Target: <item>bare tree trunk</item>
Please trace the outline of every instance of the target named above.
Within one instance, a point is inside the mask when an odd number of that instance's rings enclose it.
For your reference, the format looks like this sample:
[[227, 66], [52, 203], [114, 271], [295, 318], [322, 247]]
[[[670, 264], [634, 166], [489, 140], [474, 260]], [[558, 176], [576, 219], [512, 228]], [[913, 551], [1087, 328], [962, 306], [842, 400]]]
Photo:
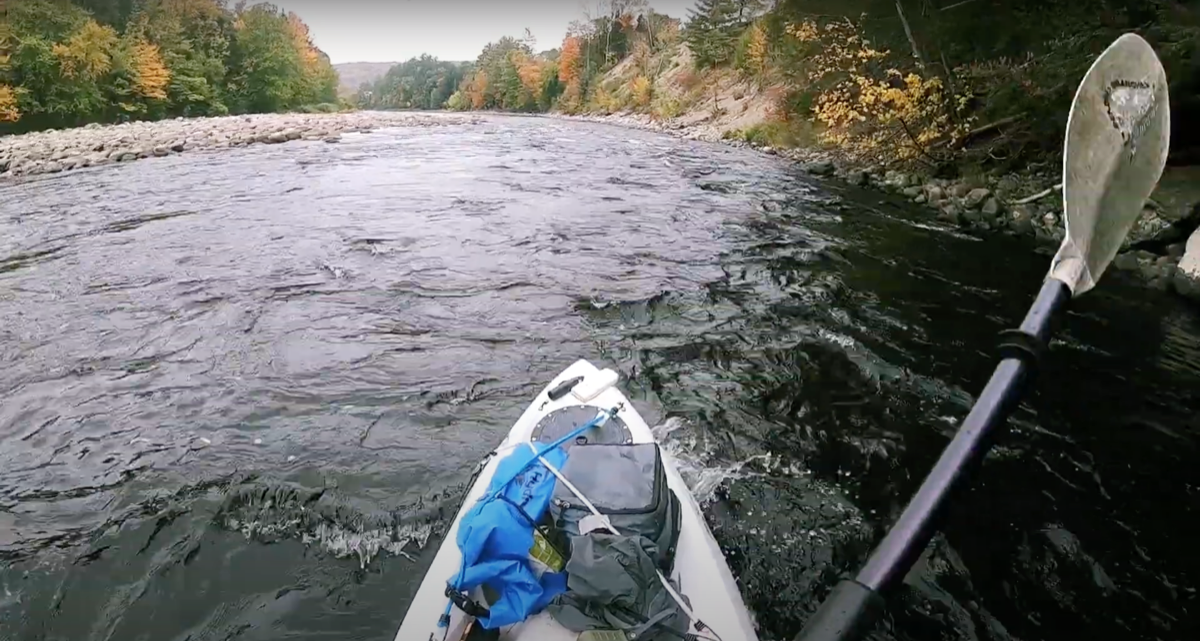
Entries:
[[909, 23], [905, 15], [902, 4], [902, 0], [896, 0], [896, 9], [903, 27], [912, 49], [913, 54], [917, 61], [919, 67], [923, 70], [929, 65], [914, 36]]

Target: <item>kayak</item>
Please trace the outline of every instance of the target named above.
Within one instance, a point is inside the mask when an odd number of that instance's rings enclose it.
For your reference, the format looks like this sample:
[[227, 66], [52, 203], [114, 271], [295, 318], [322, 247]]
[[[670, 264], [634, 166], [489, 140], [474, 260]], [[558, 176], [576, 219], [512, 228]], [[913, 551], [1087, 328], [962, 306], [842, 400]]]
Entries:
[[[722, 552], [707, 525], [701, 509], [668, 453], [657, 446], [652, 430], [617, 387], [618, 373], [580, 359], [561, 373], [541, 391], [517, 421], [503, 442], [484, 459], [400, 626], [395, 641], [465, 641], [479, 639], [514, 641], [559, 641], [629, 639], [634, 633], [581, 630], [579, 625], [571, 625], [570, 610], [556, 605], [577, 591], [572, 582], [572, 565], [585, 539], [598, 533], [616, 538], [622, 528], [613, 526], [625, 513], [617, 509], [599, 519], [601, 528], [584, 537], [588, 513], [574, 528], [565, 571], [567, 591], [552, 604], [514, 623], [485, 629], [466, 606], [450, 607], [448, 583], [463, 570], [464, 557], [460, 532], [489, 494], [504, 460], [562, 440], [566, 465], [549, 479], [557, 498], [567, 484], [598, 518], [597, 509], [570, 481], [583, 487], [586, 473], [570, 477], [572, 467], [583, 469], [586, 451], [614, 457], [593, 470], [602, 480], [585, 489], [598, 506], [606, 497], [637, 493], [637, 469], [654, 469], [675, 497], [677, 538], [650, 550], [672, 547], [674, 560], [665, 571], [659, 570], [654, 589], [669, 586], [670, 599], [679, 606], [684, 627], [665, 636], [648, 625], [639, 638], [691, 638], [722, 641], [758, 641], [753, 622]], [[499, 607], [493, 585], [465, 590], [461, 599], [485, 609]], [[535, 453], [523, 455], [546, 463], [547, 468], [555, 467]], [[641, 459], [641, 467], [620, 467]], [[570, 505], [555, 497], [553, 506]]]

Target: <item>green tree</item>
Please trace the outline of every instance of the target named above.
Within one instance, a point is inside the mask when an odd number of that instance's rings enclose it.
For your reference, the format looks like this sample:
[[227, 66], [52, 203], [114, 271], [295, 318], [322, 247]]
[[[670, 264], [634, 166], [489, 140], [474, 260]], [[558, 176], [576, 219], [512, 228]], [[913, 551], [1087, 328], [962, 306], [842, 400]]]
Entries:
[[295, 46], [287, 18], [272, 4], [259, 4], [244, 10], [238, 15], [234, 25], [235, 35], [231, 52], [228, 89], [230, 100], [240, 111], [274, 112], [297, 106], [296, 98], [302, 88], [303, 72], [301, 57]]
[[689, 14], [689, 20], [685, 32], [685, 38], [692, 52], [697, 67], [712, 67], [732, 61], [740, 22], [738, 15], [740, 7], [738, 0], [699, 0]]

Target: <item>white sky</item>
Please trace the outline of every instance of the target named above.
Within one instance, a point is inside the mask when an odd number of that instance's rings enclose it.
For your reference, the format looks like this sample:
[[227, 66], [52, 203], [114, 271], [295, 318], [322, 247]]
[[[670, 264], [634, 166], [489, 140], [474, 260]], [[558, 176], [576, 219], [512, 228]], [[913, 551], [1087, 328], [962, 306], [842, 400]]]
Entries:
[[[314, 43], [329, 55], [333, 63], [358, 62], [399, 62], [426, 53], [444, 60], [459, 61], [474, 60], [484, 45], [505, 36], [521, 37], [525, 28], [529, 28], [537, 40], [537, 50], [558, 48], [570, 21], [584, 18], [585, 4], [579, 0], [272, 0], [276, 6], [296, 13], [308, 24]], [[683, 19], [695, 0], [649, 0], [655, 11]], [[597, 0], [586, 0], [596, 13]]]

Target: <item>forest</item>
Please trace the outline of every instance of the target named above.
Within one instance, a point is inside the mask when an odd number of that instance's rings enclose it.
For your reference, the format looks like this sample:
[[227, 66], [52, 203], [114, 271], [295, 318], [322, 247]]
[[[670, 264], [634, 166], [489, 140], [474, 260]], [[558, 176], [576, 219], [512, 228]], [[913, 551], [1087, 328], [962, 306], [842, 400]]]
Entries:
[[337, 101], [337, 76], [326, 55], [314, 46], [304, 21], [267, 3], [227, 8], [222, 0], [6, 0], [0, 28], [0, 134], [101, 122], [283, 111], [309, 107], [331, 109]]
[[[1019, 165], [1057, 153], [1074, 89], [1095, 57], [1122, 32], [1134, 31], [1146, 37], [1160, 54], [1172, 83], [1175, 156], [1193, 156], [1200, 147], [1200, 130], [1183, 125], [1200, 114], [1200, 6], [1181, 0], [777, 0], [699, 0], [680, 20], [657, 13], [645, 0], [602, 0], [573, 24], [559, 47], [537, 53], [531, 38], [504, 38], [485, 47], [476, 60], [462, 67], [425, 57], [397, 67], [384, 79], [360, 91], [359, 102], [366, 106], [605, 113], [631, 111], [669, 119], [702, 103], [721, 78], [738, 77], [772, 98], [773, 118], [743, 135], [777, 145], [828, 145], [869, 162], [913, 162], [937, 167], [965, 161], [1004, 166]], [[672, 69], [685, 47], [688, 70]]]

